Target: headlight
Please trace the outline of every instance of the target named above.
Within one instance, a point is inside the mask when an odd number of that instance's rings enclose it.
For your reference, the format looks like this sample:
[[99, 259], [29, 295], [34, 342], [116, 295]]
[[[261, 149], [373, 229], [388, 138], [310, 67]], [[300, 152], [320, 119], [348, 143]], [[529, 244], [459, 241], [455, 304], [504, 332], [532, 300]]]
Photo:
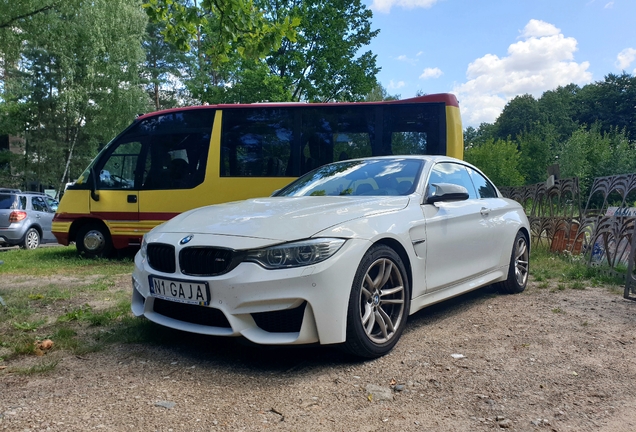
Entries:
[[305, 266], [315, 264], [324, 261], [337, 252], [346, 241], [342, 239], [330, 238], [319, 238], [290, 243], [275, 246], [257, 250], [248, 251], [246, 256], [245, 261], [255, 262], [268, 269], [276, 269]]
[[148, 244], [146, 240], [146, 236], [144, 235], [142, 239], [142, 245], [141, 243], [140, 253], [143, 259], [146, 259], [147, 255], [147, 248]]

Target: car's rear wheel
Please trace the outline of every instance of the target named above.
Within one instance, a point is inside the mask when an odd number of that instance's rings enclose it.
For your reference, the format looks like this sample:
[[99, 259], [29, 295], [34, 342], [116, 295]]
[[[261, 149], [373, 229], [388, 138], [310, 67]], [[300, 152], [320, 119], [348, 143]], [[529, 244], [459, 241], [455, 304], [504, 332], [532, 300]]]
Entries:
[[40, 242], [40, 235], [37, 229], [33, 228], [29, 228], [26, 233], [23, 241], [20, 247], [24, 249], [35, 249], [39, 246]]
[[78, 230], [76, 238], [76, 246], [79, 253], [91, 258], [98, 257], [108, 257], [112, 250], [112, 244], [110, 235], [107, 228], [103, 225], [98, 223], [90, 223], [85, 225], [84, 225]]
[[499, 283], [498, 287], [501, 292], [511, 294], [519, 293], [525, 290], [527, 285], [529, 270], [529, 246], [527, 238], [523, 232], [519, 231], [515, 238], [512, 251], [508, 274], [508, 278], [504, 281]]
[[344, 347], [347, 351], [357, 356], [372, 358], [381, 356], [389, 352], [395, 345], [399, 339], [404, 329], [409, 310], [410, 300], [410, 290], [408, 278], [404, 265], [399, 255], [392, 249], [385, 245], [375, 245], [364, 256], [355, 275], [349, 301], [347, 319], [347, 337]]

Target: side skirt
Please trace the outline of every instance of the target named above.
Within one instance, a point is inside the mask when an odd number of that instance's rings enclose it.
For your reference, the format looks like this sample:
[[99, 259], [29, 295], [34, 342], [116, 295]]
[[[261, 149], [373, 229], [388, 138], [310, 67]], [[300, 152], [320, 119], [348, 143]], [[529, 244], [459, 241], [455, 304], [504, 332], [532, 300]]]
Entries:
[[506, 279], [508, 272], [508, 266], [498, 269], [470, 280], [435, 291], [431, 293], [426, 293], [411, 300], [411, 305], [409, 315], [411, 315], [425, 307], [468, 292], [493, 283]]

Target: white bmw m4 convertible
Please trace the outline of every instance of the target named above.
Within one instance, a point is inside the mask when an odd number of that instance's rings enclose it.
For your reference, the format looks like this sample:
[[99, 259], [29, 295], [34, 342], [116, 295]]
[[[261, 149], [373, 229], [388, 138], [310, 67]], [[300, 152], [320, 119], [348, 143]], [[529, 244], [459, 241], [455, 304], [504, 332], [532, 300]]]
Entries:
[[243, 337], [257, 344], [338, 344], [355, 355], [371, 358], [386, 354], [395, 346], [406, 325], [408, 316], [429, 305], [493, 283], [504, 293], [518, 293], [526, 288], [529, 266], [530, 227], [522, 206], [504, 197], [482, 172], [464, 161], [442, 156], [387, 156], [342, 161], [316, 168], [269, 197], [203, 207], [182, 214], [148, 232], [134, 262], [132, 312], [161, 325], [199, 334]]

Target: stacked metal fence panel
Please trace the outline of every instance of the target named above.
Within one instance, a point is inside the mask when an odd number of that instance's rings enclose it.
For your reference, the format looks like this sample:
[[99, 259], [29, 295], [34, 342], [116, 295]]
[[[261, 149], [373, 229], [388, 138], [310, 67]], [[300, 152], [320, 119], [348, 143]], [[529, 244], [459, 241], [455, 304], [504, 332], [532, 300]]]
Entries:
[[631, 241], [635, 238], [636, 220], [636, 173], [595, 178], [592, 185], [585, 208], [581, 211], [579, 183], [577, 178], [558, 180], [550, 188], [543, 183], [528, 186], [500, 189], [503, 195], [519, 202], [523, 205], [531, 224], [534, 245], [547, 243], [551, 250], [585, 255], [588, 266], [598, 266], [611, 275], [625, 279], [625, 298], [633, 298], [636, 294], [636, 241]]

